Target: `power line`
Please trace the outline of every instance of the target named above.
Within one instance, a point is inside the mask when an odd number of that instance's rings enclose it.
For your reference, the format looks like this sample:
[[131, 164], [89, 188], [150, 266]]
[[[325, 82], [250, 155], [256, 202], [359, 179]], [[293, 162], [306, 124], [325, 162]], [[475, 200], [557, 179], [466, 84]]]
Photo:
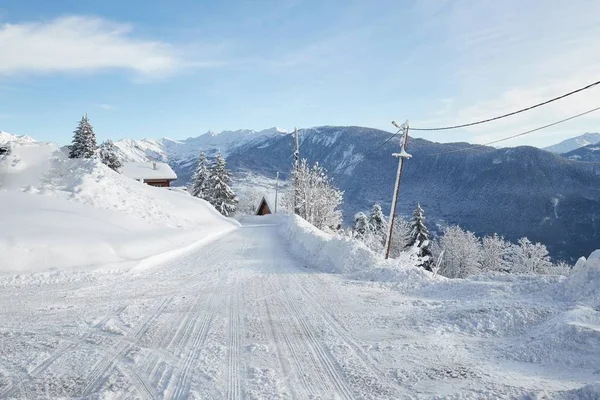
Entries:
[[591, 88], [600, 84], [600, 81], [597, 81], [586, 86], [572, 91], [562, 95], [543, 102], [512, 112], [495, 117], [482, 120], [470, 123], [458, 125], [444, 127], [428, 128], [410, 128], [411, 130], [418, 131], [433, 131], [448, 130], [472, 126], [489, 122], [497, 120], [518, 114], [523, 112], [528, 111], [564, 98]]
[[[587, 111], [570, 117], [565, 119], [548, 124], [540, 127], [507, 137], [489, 142], [481, 145], [482, 146], [487, 146], [518, 137], [526, 135], [540, 130], [560, 124], [568, 121], [591, 113], [595, 111], [600, 110], [600, 106], [595, 108]], [[432, 156], [448, 154], [477, 149], [480, 150], [479, 148], [466, 147], [468, 148], [464, 148], [445, 152], [427, 154], [424, 156]]]

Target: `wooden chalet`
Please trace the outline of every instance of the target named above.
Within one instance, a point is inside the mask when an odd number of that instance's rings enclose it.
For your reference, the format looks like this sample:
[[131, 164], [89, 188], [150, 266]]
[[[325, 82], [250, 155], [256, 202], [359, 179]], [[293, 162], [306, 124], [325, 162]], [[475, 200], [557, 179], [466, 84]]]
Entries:
[[147, 162], [143, 163], [131, 162], [127, 162], [122, 165], [121, 172], [122, 174], [128, 177], [145, 183], [151, 186], [160, 187], [170, 187], [172, 181], [176, 180], [177, 176], [168, 164], [159, 162]]

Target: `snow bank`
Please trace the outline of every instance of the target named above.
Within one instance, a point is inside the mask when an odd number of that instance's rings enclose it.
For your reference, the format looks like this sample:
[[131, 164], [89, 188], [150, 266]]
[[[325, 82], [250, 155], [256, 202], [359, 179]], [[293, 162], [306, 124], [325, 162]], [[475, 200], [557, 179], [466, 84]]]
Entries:
[[238, 227], [238, 223], [222, 216], [206, 202], [183, 193], [149, 186], [116, 173], [97, 160], [68, 159], [53, 143], [16, 143], [11, 146], [11, 154], [0, 161], [0, 220], [3, 227], [0, 231], [0, 272], [24, 272], [111, 265], [132, 266], [149, 257], [160, 261], [159, 255], [172, 254], [178, 249], [186, 248]]
[[600, 250], [596, 250], [591, 254], [587, 260], [583, 257], [578, 261], [568, 279], [565, 283], [565, 293], [570, 296], [572, 300], [582, 303], [600, 310]]
[[347, 274], [356, 279], [390, 282], [397, 282], [407, 286], [416, 287], [434, 279], [432, 274], [416, 266], [418, 260], [415, 254], [407, 252], [400, 258], [392, 260], [384, 260], [382, 256], [374, 253], [361, 242], [323, 232], [298, 216], [294, 215], [281, 216], [280, 233], [289, 244], [292, 252], [312, 267], [327, 272]]

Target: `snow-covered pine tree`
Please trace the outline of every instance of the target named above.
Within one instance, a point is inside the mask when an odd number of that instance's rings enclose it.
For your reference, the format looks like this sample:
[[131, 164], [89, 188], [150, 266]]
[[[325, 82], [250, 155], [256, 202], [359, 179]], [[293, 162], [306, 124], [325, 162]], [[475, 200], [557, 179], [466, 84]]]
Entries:
[[86, 113], [81, 119], [78, 126], [74, 132], [72, 144], [69, 148], [69, 158], [92, 158], [96, 155], [97, 146], [96, 137], [87, 115]]
[[230, 187], [231, 180], [229, 172], [226, 167], [226, 162], [219, 151], [215, 164], [211, 166], [206, 200], [210, 202], [219, 212], [225, 216], [229, 216], [235, 212], [238, 201], [237, 197]]
[[117, 154], [116, 148], [112, 140], [108, 140], [104, 141], [101, 145], [99, 149], [99, 155], [102, 162], [110, 168], [118, 172], [119, 168], [121, 168], [122, 164]]
[[420, 246], [424, 241], [429, 240], [429, 236], [430, 234], [425, 224], [424, 212], [419, 202], [416, 208], [413, 213], [410, 222], [411, 226], [411, 230], [410, 239], [406, 246], [411, 246], [415, 245]]
[[357, 212], [359, 213], [355, 214], [354, 221], [353, 234], [355, 238], [363, 240], [369, 231], [369, 223], [366, 214], [362, 212]]
[[372, 207], [369, 217], [369, 224], [371, 232], [376, 235], [381, 237], [383, 239], [385, 238], [387, 227], [387, 222], [385, 219], [381, 206], [376, 202]]
[[424, 212], [419, 202], [413, 213], [410, 223], [411, 225], [411, 231], [407, 246], [408, 247], [416, 245], [420, 249], [418, 255], [421, 257], [428, 257], [427, 261], [423, 265], [424, 268], [429, 270], [432, 259], [432, 255], [430, 243], [430, 234], [426, 226]]
[[200, 154], [197, 168], [193, 176], [191, 184], [189, 189], [191, 195], [199, 198], [205, 199], [209, 198], [209, 183], [210, 175], [208, 167], [206, 158], [203, 150]]

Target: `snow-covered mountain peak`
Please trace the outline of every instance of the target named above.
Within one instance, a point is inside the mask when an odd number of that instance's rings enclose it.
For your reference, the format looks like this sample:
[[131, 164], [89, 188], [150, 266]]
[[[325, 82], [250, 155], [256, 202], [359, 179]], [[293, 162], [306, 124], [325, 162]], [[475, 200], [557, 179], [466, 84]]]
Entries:
[[0, 143], [16, 142], [21, 143], [31, 143], [36, 142], [36, 140], [28, 136], [24, 135], [16, 135], [8, 133], [9, 132], [0, 131]]
[[213, 154], [219, 151], [226, 155], [236, 148], [252, 142], [264, 140], [288, 132], [280, 128], [275, 127], [259, 131], [247, 129], [220, 132], [210, 131], [195, 137], [179, 140], [170, 138], [137, 140], [125, 138], [115, 142], [121, 158], [127, 161], [142, 162], [151, 159], [157, 159], [163, 161], [171, 160], [181, 162], [197, 158], [199, 153], [203, 151], [209, 154]]
[[567, 139], [557, 144], [545, 148], [543, 149], [554, 153], [562, 154], [567, 153], [580, 148], [590, 145], [600, 143], [600, 133], [587, 133], [573, 138]]

